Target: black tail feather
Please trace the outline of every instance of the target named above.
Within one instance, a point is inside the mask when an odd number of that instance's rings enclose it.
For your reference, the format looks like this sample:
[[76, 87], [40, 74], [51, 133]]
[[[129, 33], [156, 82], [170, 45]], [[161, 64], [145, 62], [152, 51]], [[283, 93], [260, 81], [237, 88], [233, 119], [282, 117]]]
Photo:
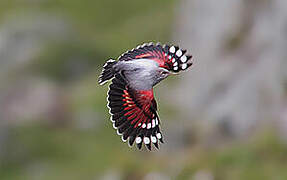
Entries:
[[117, 61], [111, 59], [109, 60], [104, 64], [103, 69], [100, 76], [99, 75], [99, 79], [98, 81], [100, 85], [102, 85], [112, 78], [112, 76], [113, 78], [115, 73], [113, 67], [117, 62]]

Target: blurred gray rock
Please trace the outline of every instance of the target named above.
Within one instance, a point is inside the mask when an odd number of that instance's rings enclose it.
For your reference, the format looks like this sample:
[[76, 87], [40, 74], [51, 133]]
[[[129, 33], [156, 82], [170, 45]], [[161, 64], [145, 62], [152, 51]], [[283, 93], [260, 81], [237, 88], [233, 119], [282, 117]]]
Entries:
[[7, 17], [4, 21], [0, 26], [0, 81], [7, 77], [10, 72], [28, 63], [35, 58], [42, 49], [48, 42], [55, 41], [59, 41], [67, 38], [71, 36], [71, 29], [67, 23], [67, 21], [61, 18], [47, 14], [39, 13], [27, 14], [23, 14], [15, 13], [18, 15], [7, 15]]
[[171, 178], [166, 175], [163, 174], [158, 172], [152, 172], [150, 173], [149, 173], [142, 179], [147, 180], [170, 180]]
[[214, 177], [212, 173], [206, 170], [199, 170], [201, 171], [197, 171], [191, 179], [192, 180], [214, 180]]
[[67, 119], [67, 103], [64, 96], [59, 87], [58, 88], [55, 84], [44, 79], [35, 79], [31, 78], [22, 81], [18, 84], [11, 85], [7, 90], [3, 92], [2, 98], [0, 104], [0, 116], [1, 122], [9, 126], [23, 123], [29, 121], [42, 121], [48, 120], [60, 126], [65, 124], [65, 122]]
[[115, 170], [111, 170], [107, 172], [105, 174], [98, 179], [102, 180], [121, 180], [122, 178], [122, 174], [119, 172]]
[[[59, 100], [57, 93], [53, 84], [51, 87], [46, 81], [42, 82], [38, 85], [30, 82], [26, 84], [27, 80], [22, 73], [17, 73], [18, 71], [37, 57], [46, 44], [52, 41], [60, 41], [69, 38], [71, 35], [71, 29], [64, 19], [44, 13], [24, 13], [14, 12], [16, 13], [6, 14], [5, 18], [1, 21], [0, 28], [0, 108], [0, 156], [2, 147], [4, 146], [8, 136], [7, 134], [8, 130], [7, 124], [13, 124], [22, 119], [25, 120], [30, 119], [44, 119], [47, 114], [58, 113], [53, 115], [55, 119], [59, 118], [61, 109], [57, 112], [56, 108], [60, 108], [57, 104], [54, 108], [55, 100]], [[26, 86], [31, 85], [30, 88]]]
[[[284, 81], [286, 84], [286, 73], [287, 65], [286, 61], [287, 53], [286, 49], [287, 45], [287, 1], [282, 0], [266, 1], [262, 1], [256, 0], [252, 1], [244, 0], [233, 1], [225, 0], [219, 2], [211, 0], [183, 0], [178, 10], [177, 23], [175, 27], [174, 39], [176, 39], [178, 44], [192, 52], [194, 57], [194, 65], [191, 71], [182, 74], [182, 81], [178, 82], [168, 91], [164, 92], [172, 104], [176, 101], [176, 106], [180, 111], [180, 115], [189, 132], [194, 124], [200, 124], [209, 130], [215, 128], [226, 132], [226, 136], [239, 136], [246, 135], [258, 127], [276, 122], [275, 120], [280, 118], [280, 114], [284, 100]], [[170, 96], [170, 94], [176, 94], [176, 96]]]

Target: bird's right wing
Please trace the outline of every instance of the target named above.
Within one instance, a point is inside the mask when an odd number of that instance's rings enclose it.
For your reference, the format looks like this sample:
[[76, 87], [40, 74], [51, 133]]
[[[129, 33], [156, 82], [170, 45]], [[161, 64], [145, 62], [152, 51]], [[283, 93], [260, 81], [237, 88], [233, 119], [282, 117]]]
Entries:
[[158, 66], [165, 68], [170, 71], [174, 72], [178, 72], [186, 69], [193, 64], [191, 60], [192, 56], [190, 55], [185, 55], [186, 51], [187, 50], [182, 50], [177, 46], [160, 45], [159, 43], [155, 45], [152, 43], [146, 44], [145, 42], [145, 44], [138, 46], [134, 49], [128, 51], [120, 56], [118, 60], [121, 61], [130, 61], [138, 59], [149, 59], [155, 61], [160, 65]]
[[125, 80], [122, 75], [118, 73], [113, 79], [108, 94], [108, 107], [110, 108], [111, 120], [115, 129], [117, 129], [117, 133], [122, 136], [123, 141], [129, 140], [129, 145], [132, 146], [134, 141], [140, 150], [143, 142], [150, 151], [151, 149], [152, 142], [156, 148], [159, 148], [158, 145], [159, 142], [163, 142], [162, 136], [159, 125], [160, 124], [158, 115], [156, 114], [157, 108], [156, 101], [154, 100], [153, 91], [152, 89], [147, 91], [137, 91], [130, 88]]

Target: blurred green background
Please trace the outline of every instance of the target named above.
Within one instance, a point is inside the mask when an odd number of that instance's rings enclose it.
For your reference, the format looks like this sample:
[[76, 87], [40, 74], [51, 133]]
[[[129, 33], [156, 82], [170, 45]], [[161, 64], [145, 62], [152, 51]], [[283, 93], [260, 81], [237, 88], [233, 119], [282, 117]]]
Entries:
[[[249, 1], [241, 0], [236, 3], [227, 1], [213, 2], [209, 0], [160, 0], [156, 1], [104, 0], [0, 0], [0, 180], [73, 179], [101, 179], [106, 180], [129, 179], [159, 180], [180, 179], [210, 180], [273, 179], [279, 180], [287, 179], [287, 146], [286, 142], [287, 112], [286, 34], [287, 4], [283, 1]], [[180, 76], [168, 79], [161, 83], [156, 91], [165, 142], [160, 149], [149, 152], [128, 147], [120, 138], [112, 127], [106, 105], [106, 97], [107, 86], [98, 86], [97, 81], [103, 63], [110, 58], [116, 58], [124, 52], [145, 42], [158, 42], [170, 44], [178, 44], [193, 54], [196, 61], [193, 68]]]

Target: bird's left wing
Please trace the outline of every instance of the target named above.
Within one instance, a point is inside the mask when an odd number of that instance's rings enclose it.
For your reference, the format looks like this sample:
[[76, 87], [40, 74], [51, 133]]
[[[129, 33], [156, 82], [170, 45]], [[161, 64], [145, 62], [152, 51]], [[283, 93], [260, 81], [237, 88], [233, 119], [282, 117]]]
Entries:
[[115, 129], [117, 129], [117, 133], [122, 136], [122, 139], [124, 142], [128, 140], [131, 147], [135, 141], [138, 148], [141, 149], [143, 142], [150, 151], [152, 142], [157, 149], [158, 147], [158, 143], [163, 141], [159, 126], [159, 118], [157, 114], [157, 107], [156, 102], [153, 95], [153, 90], [143, 91], [138, 91], [130, 88], [125, 80], [122, 75], [118, 73], [113, 79], [108, 92], [108, 106], [112, 115], [111, 120]]
[[178, 72], [186, 69], [193, 64], [191, 60], [192, 56], [190, 55], [185, 55], [186, 51], [181, 49], [177, 46], [160, 45], [159, 43], [155, 44], [151, 43], [145, 43], [145, 44], [138, 46], [135, 48], [121, 55], [118, 60], [121, 61], [130, 61], [138, 59], [149, 59], [157, 62], [159, 66], [165, 68], [170, 71], [174, 72]]

